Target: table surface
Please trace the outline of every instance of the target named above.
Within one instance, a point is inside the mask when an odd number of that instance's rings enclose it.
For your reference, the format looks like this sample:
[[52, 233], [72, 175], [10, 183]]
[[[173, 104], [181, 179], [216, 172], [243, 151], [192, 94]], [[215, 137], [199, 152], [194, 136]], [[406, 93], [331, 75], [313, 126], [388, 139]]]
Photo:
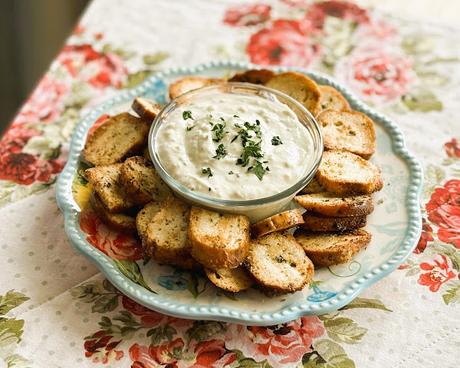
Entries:
[[[369, 367], [458, 367], [460, 339], [460, 163], [459, 122], [460, 70], [459, 33], [450, 28], [404, 19], [338, 1], [314, 2], [305, 0], [259, 1], [257, 6], [222, 0], [159, 1], [97, 0], [92, 3], [69, 39], [16, 117], [0, 142], [0, 253], [2, 261], [0, 289], [0, 367], [70, 367], [74, 366], [151, 367], [161, 366], [180, 367]], [[422, 236], [413, 254], [398, 270], [365, 291], [350, 308], [329, 315], [306, 317], [284, 325], [268, 327], [248, 327], [224, 323], [181, 320], [164, 316], [146, 309], [117, 292], [88, 260], [73, 250], [64, 233], [63, 218], [55, 202], [54, 183], [66, 160], [69, 137], [83, 115], [122, 88], [131, 88], [153, 72], [174, 66], [187, 66], [218, 59], [247, 60], [264, 65], [275, 64], [301, 66], [328, 73], [351, 88], [367, 102], [399, 123], [407, 138], [408, 147], [423, 163], [425, 180], [422, 203], [424, 222]], [[117, 244], [108, 238], [105, 246], [116, 253]]]

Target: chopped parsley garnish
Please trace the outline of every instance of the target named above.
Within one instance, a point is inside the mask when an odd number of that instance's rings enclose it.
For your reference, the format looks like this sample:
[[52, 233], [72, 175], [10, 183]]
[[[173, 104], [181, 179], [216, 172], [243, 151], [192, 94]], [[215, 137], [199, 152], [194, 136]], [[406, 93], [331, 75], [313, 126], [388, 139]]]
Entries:
[[238, 135], [233, 138], [232, 142], [240, 136], [243, 149], [239, 158], [237, 159], [236, 164], [245, 167], [251, 164], [246, 171], [254, 173], [261, 181], [265, 173], [269, 170], [268, 166], [264, 166], [268, 161], [261, 162], [259, 159], [263, 158], [264, 155], [261, 148], [262, 138], [262, 132], [260, 126], [260, 121], [256, 120], [255, 125], [245, 121], [244, 126], [237, 124], [233, 125], [240, 130], [238, 130]]
[[223, 144], [219, 144], [219, 145], [216, 150], [216, 155], [212, 157], [217, 159], [219, 159], [218, 160], [225, 157], [227, 154], [227, 152]]
[[186, 131], [190, 131], [196, 126], [192, 125], [191, 126], [187, 126], [186, 129]]
[[271, 141], [272, 145], [276, 146], [279, 145], [283, 144], [283, 143], [280, 138], [279, 136], [274, 136]]
[[248, 131], [243, 128], [241, 128], [238, 132], [238, 134], [241, 138], [241, 140], [243, 147], [244, 147], [250, 138]]
[[264, 168], [261, 162], [257, 160], [256, 160], [254, 165], [249, 168], [248, 171], [252, 172], [257, 176], [259, 180], [262, 180], [264, 175], [265, 175], [266, 171], [269, 171], [269, 168], [267, 167]]
[[189, 119], [194, 120], [194, 118], [192, 116], [192, 112], [188, 110], [185, 111], [184, 110], [182, 115], [184, 120], [188, 120]]
[[[242, 125], [234, 123], [234, 127], [237, 128], [237, 134], [231, 138], [231, 143], [235, 142], [240, 136], [241, 140], [242, 150], [239, 157], [236, 161], [236, 165], [247, 167], [247, 171], [253, 173], [260, 181], [269, 170], [268, 161], [262, 161], [264, 155], [262, 151], [262, 134], [260, 121], [256, 119], [254, 125], [247, 121]], [[210, 122], [212, 139], [215, 142], [220, 142], [228, 132], [225, 129], [227, 124], [224, 118], [220, 117], [220, 123], [214, 123]], [[228, 153], [224, 145], [221, 142], [216, 149], [214, 158], [218, 160], [227, 156]], [[282, 143], [279, 137], [277, 136], [272, 138], [272, 144], [277, 145]], [[211, 168], [204, 168], [201, 173], [212, 176]], [[229, 171], [227, 175], [234, 175], [234, 171]], [[234, 118], [240, 118], [235, 113]]]
[[[249, 122], [245, 122], [244, 125], [248, 134], [251, 130], [255, 133], [256, 137], [260, 139], [262, 135], [261, 129], [260, 128], [260, 124], [259, 120], [256, 120], [256, 124], [250, 124]], [[249, 134], [248, 135], [249, 137]]]
[[208, 177], [212, 177], [213, 175], [212, 170], [211, 172], [211, 168], [207, 167], [208, 168], [203, 168], [201, 169], [201, 173], [208, 176]]
[[237, 160], [236, 164], [244, 167], [248, 165], [249, 163], [250, 158], [259, 158], [263, 157], [260, 144], [261, 144], [261, 141], [257, 142], [255, 142], [251, 140], [247, 140], [245, 146], [243, 143], [243, 151], [239, 158]]
[[[254, 141], [252, 141], [252, 134], [251, 136], [250, 131], [254, 132], [256, 138], [261, 139], [262, 135], [262, 133], [258, 124], [250, 124], [249, 122], [245, 122], [244, 127], [240, 127], [242, 126], [238, 124], [233, 125], [237, 128], [239, 128], [238, 134], [241, 138], [242, 143], [243, 147], [245, 147], [250, 143], [248, 142], [253, 142], [254, 144]], [[234, 137], [231, 142], [235, 141], [238, 137]]]
[[220, 123], [214, 124], [211, 130], [213, 134], [213, 136], [212, 138], [214, 142], [220, 142], [224, 137], [226, 133], [225, 131], [226, 123], [224, 119], [222, 118], [221, 117], [222, 123]]

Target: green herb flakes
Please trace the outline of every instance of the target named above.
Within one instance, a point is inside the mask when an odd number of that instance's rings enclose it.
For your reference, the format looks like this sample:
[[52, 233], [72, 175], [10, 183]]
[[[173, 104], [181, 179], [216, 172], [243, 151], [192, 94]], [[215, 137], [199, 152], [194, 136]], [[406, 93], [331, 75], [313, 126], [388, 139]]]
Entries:
[[262, 180], [266, 172], [270, 170], [269, 169], [268, 167], [264, 167], [261, 162], [256, 160], [254, 165], [247, 170], [253, 173], [257, 176], [259, 180]]
[[221, 123], [213, 124], [213, 126], [211, 130], [212, 132], [212, 140], [215, 142], [220, 142], [224, 137], [226, 133], [225, 130], [226, 124], [225, 120], [224, 120], [221, 118], [223, 122]]
[[216, 155], [212, 157], [218, 160], [225, 157], [227, 154], [227, 152], [223, 144], [219, 144], [216, 150]]
[[271, 141], [271, 144], [275, 146], [277, 146], [283, 144], [283, 143], [280, 138], [279, 136], [274, 136]]
[[208, 168], [203, 168], [202, 167], [201, 172], [203, 175], [207, 175], [208, 177], [212, 177], [213, 175], [211, 168], [207, 167]]
[[182, 115], [184, 120], [188, 120], [189, 119], [194, 120], [194, 118], [192, 116], [192, 112], [188, 110], [185, 111], [184, 110]]
[[259, 158], [263, 157], [263, 156], [260, 145], [262, 141], [256, 142], [249, 140], [250, 141], [246, 141], [246, 146], [243, 147], [243, 151], [239, 158], [237, 160], [236, 164], [244, 167], [248, 165], [249, 163], [250, 158]]

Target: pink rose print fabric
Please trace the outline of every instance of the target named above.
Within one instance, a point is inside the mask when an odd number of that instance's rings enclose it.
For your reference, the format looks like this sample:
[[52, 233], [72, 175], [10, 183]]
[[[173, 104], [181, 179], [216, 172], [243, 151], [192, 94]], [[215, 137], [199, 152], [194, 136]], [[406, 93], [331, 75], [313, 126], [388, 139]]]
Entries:
[[[460, 77], [459, 31], [425, 22], [412, 21], [363, 6], [353, 1], [327, 0], [275, 0], [194, 2], [117, 1], [94, 0], [53, 62], [0, 138], [0, 226], [0, 255], [3, 261], [0, 297], [0, 367], [27, 367], [32, 366], [166, 368], [237, 368], [351, 368], [397, 366], [455, 366], [456, 319], [460, 296], [460, 137], [458, 128]], [[411, 254], [395, 272], [369, 288], [345, 307], [327, 314], [305, 316], [283, 324], [268, 326], [248, 326], [215, 321], [176, 318], [151, 310], [120, 292], [68, 244], [55, 199], [54, 185], [66, 162], [72, 133], [84, 117], [109, 97], [137, 85], [153, 74], [174, 67], [187, 67], [215, 60], [247, 61], [265, 67], [274, 66], [299, 67], [328, 75], [350, 88], [355, 95], [397, 123], [406, 135], [407, 146], [423, 164], [424, 180], [420, 206], [423, 218], [421, 234]], [[165, 292], [192, 295], [198, 306], [210, 287], [203, 275], [180, 270], [162, 273], [158, 281], [144, 269], [150, 265], [139, 238], [111, 230], [91, 209], [84, 207], [78, 219], [86, 241], [135, 285], [154, 291], [152, 285], [161, 285]], [[87, 165], [82, 161], [74, 180], [75, 203], [85, 203], [90, 187], [84, 175]], [[110, 115], [102, 113], [88, 133], [105, 123]], [[379, 246], [393, 247], [392, 229], [401, 225], [395, 222], [388, 229], [388, 243]], [[239, 296], [226, 293], [218, 296], [236, 304]], [[382, 169], [386, 175], [399, 175], [390, 164]], [[394, 209], [386, 202], [376, 204], [391, 214]], [[337, 267], [320, 271], [344, 275]], [[311, 287], [328, 290], [318, 279]], [[389, 188], [398, 197], [403, 188]], [[407, 339], [406, 330], [413, 338]]]

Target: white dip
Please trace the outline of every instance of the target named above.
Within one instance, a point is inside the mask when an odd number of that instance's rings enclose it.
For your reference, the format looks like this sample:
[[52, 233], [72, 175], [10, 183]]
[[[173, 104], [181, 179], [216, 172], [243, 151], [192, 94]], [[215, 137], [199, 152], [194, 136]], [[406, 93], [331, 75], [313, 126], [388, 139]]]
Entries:
[[160, 161], [167, 172], [176, 180], [189, 189], [217, 198], [231, 200], [242, 200], [262, 198], [281, 192], [296, 183], [305, 173], [312, 161], [313, 144], [309, 132], [299, 121], [295, 113], [284, 104], [257, 96], [233, 94], [221, 92], [203, 96], [181, 106], [170, 113], [160, 127], [155, 142]]

